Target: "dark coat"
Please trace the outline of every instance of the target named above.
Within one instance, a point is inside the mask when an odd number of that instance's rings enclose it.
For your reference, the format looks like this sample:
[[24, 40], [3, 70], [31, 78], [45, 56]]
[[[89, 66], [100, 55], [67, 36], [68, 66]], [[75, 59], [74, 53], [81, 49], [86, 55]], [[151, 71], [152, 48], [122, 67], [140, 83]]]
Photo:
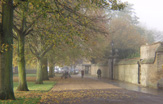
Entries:
[[101, 70], [99, 68], [97, 71], [98, 76], [99, 75], [101, 74]]
[[84, 75], [84, 70], [83, 71], [82, 69], [81, 74]]

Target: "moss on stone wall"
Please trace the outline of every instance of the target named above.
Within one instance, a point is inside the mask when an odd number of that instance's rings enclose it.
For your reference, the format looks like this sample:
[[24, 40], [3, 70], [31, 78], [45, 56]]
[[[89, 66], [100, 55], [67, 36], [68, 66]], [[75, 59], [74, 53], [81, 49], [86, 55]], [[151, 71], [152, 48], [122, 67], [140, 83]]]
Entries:
[[141, 64], [153, 64], [155, 59], [156, 58], [151, 58], [149, 59], [145, 59], [141, 61]]
[[140, 58], [135, 58], [133, 59], [124, 59], [120, 60], [115, 64], [120, 65], [126, 65], [133, 64], [137, 64], [137, 61], [140, 61]]

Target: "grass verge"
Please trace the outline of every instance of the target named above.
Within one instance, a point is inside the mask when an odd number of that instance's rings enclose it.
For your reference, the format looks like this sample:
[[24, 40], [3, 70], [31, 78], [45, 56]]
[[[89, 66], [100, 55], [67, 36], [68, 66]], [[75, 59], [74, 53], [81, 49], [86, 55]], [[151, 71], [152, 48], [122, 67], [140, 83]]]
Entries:
[[[43, 83], [45, 84], [35, 84], [35, 82], [27, 82], [28, 88], [30, 90], [35, 90], [44, 91], [48, 91], [54, 86], [55, 82], [51, 81], [44, 81]], [[14, 89], [15, 91], [18, 86], [18, 82], [14, 82]]]
[[16, 100], [0, 100], [0, 104], [37, 104], [40, 100], [42, 95], [48, 91], [54, 86], [55, 82], [53, 81], [44, 81], [44, 84], [35, 84], [35, 82], [27, 82], [28, 86], [28, 87], [30, 91], [16, 91], [17, 85], [18, 87], [18, 82], [14, 82], [14, 89]]

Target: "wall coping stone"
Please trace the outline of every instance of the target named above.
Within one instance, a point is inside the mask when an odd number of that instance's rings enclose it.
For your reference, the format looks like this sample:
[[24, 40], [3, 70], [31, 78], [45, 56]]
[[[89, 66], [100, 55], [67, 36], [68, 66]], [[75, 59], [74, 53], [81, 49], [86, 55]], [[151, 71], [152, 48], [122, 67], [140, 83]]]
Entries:
[[160, 44], [161, 44], [157, 49], [155, 53], [155, 56], [153, 58], [145, 59], [144, 59], [139, 63], [144, 64], [154, 64], [156, 58], [156, 54], [160, 52], [163, 52], [163, 42], [158, 42], [151, 45]]
[[116, 65], [128, 65], [137, 64], [138, 60], [139, 62], [140, 60], [139, 56], [138, 58], [128, 59], [122, 59], [117, 62]]
[[141, 61], [139, 62], [142, 64], [153, 64], [155, 60], [155, 58], [152, 58], [148, 59], [144, 59]]

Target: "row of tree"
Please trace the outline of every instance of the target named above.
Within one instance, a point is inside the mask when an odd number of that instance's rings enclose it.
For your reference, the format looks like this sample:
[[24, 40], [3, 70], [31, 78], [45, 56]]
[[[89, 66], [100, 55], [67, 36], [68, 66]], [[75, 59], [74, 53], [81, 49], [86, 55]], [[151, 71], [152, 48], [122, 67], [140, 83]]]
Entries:
[[[125, 5], [126, 7], [123, 9], [119, 11], [115, 11], [111, 10], [106, 12], [108, 20], [108, 25], [104, 27], [108, 28], [109, 36], [105, 37], [96, 37], [96, 40], [102, 40], [100, 41], [96, 41], [96, 43], [95, 47], [91, 46], [92, 48], [90, 49], [94, 49], [92, 53], [89, 53], [92, 55], [91, 59], [90, 59], [92, 63], [107, 63], [107, 61], [111, 53], [110, 50], [111, 52], [112, 45], [111, 47], [111, 42], [114, 42], [113, 51], [115, 54], [115, 49], [118, 49], [118, 54], [120, 59], [128, 58], [132, 58], [139, 57], [140, 55], [140, 46], [146, 44], [146, 43], [150, 44], [158, 40], [158, 35], [159, 33], [155, 31], [146, 29], [146, 28], [141, 26], [139, 22], [139, 18], [137, 17], [135, 11], [134, 13], [133, 5], [126, 2]], [[161, 36], [162, 35], [159, 35], [159, 39], [162, 39]], [[155, 37], [156, 35], [157, 37], [157, 38]]]
[[91, 37], [96, 36], [95, 34], [106, 34], [108, 33], [105, 29], [101, 21], [100, 20], [104, 18], [98, 15], [93, 15], [96, 14], [96, 10], [113, 9], [120, 9], [124, 8], [124, 4], [118, 4], [116, 0], [109, 1], [101, 0], [51, 0], [2, 0], [0, 3], [0, 15], [1, 19], [0, 28], [1, 32], [0, 33], [0, 99], [15, 99], [13, 88], [13, 73], [12, 69], [13, 51], [13, 39], [14, 37], [16, 42], [17, 48], [17, 60], [19, 75], [19, 85], [17, 90], [24, 91], [28, 91], [28, 88], [26, 80], [25, 64], [26, 66], [25, 57], [26, 57], [25, 52], [28, 48], [37, 60], [37, 71], [36, 84], [42, 84], [43, 82], [42, 74], [44, 69], [42, 63], [47, 62], [44, 57], [48, 51], [50, 53], [46, 56], [52, 61], [51, 67], [52, 66], [54, 57], [56, 57], [59, 51], [55, 51], [61, 47], [68, 46], [77, 47], [81, 50], [87, 50], [83, 48]]

